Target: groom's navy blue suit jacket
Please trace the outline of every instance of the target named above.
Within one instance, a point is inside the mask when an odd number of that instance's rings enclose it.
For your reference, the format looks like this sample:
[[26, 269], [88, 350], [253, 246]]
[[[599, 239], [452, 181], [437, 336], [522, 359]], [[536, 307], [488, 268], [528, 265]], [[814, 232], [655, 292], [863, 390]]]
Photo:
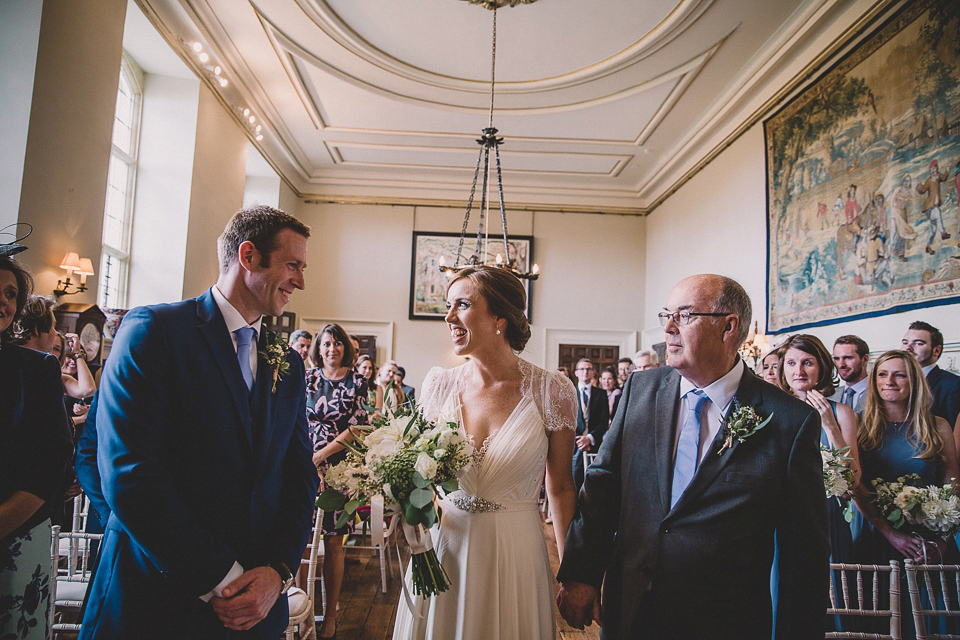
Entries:
[[[199, 297], [174, 304], [136, 308], [126, 315], [104, 370], [95, 421], [99, 443], [97, 455], [104, 497], [110, 511], [98, 566], [88, 597], [81, 638], [212, 638], [237, 636], [223, 628], [209, 605], [198, 599], [220, 583], [236, 560], [245, 570], [279, 561], [295, 569], [308, 539], [318, 479], [312, 463], [305, 409], [304, 369], [300, 356], [288, 349], [289, 369], [271, 393], [271, 368], [261, 355], [254, 392], [248, 394], [224, 320], [209, 290]], [[287, 624], [287, 599], [280, 596], [267, 617], [243, 637], [278, 638]], [[260, 334], [259, 351], [265, 348], [268, 331]]]
[[711, 445], [690, 484], [672, 510], [670, 504], [680, 377], [671, 367], [632, 373], [624, 389], [619, 410], [592, 466], [587, 470], [578, 505], [580, 511], [570, 527], [558, 579], [603, 587], [604, 640], [768, 640], [772, 637], [770, 580], [775, 535], [779, 550], [779, 592], [776, 636], [777, 640], [823, 638], [828, 588], [827, 516], [819, 448], [820, 416], [809, 406], [745, 371], [734, 398], [742, 405], [754, 407], [761, 417], [773, 416], [768, 425], [721, 454], [722, 428]]

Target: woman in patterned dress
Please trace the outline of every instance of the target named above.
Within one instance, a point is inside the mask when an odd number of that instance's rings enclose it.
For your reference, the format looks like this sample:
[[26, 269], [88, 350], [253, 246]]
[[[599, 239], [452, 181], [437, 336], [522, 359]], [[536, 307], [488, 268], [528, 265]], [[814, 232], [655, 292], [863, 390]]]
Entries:
[[[310, 359], [321, 366], [306, 371], [307, 416], [314, 444], [313, 460], [322, 478], [327, 468], [345, 459], [345, 447], [336, 439], [350, 427], [367, 423], [367, 413], [363, 406], [368, 391], [366, 379], [348, 365], [354, 361], [353, 346], [344, 330], [338, 324], [330, 324], [323, 329], [311, 345]], [[337, 604], [344, 573], [343, 535], [352, 531], [352, 522], [338, 529], [334, 525], [342, 512], [326, 512], [323, 519], [325, 553], [323, 572], [326, 588], [326, 600], [324, 606], [324, 621], [319, 633], [320, 638], [335, 638]], [[324, 484], [321, 479], [321, 491]]]

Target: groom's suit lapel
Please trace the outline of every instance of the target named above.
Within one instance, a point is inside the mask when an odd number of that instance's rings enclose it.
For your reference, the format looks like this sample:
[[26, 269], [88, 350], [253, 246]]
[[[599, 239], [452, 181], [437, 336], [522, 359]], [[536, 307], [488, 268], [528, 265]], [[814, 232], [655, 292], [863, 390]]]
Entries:
[[[262, 468], [270, 447], [273, 435], [274, 414], [277, 408], [276, 393], [272, 393], [273, 379], [273, 370], [262, 354], [267, 352], [266, 346], [269, 340], [273, 338], [273, 334], [264, 325], [258, 343], [258, 367], [256, 388], [257, 398], [256, 413], [254, 418], [257, 422], [254, 437], [254, 445], [256, 449], [256, 458], [258, 462], [258, 468]], [[278, 380], [278, 391], [281, 384]]]
[[[732, 444], [720, 454], [724, 441], [724, 429], [720, 428], [717, 433], [688, 487], [675, 506], [674, 510], [682, 508], [686, 504], [695, 499], [716, 480], [718, 476], [730, 463], [735, 457], [737, 448], [742, 444], [735, 438]], [[728, 413], [738, 402], [740, 406], [753, 406], [762, 417], [767, 415], [762, 409], [761, 381], [745, 369]], [[760, 431], [755, 437], [762, 437], [763, 431]]]
[[[251, 417], [247, 388], [242, 376], [237, 359], [237, 355], [223, 318], [209, 289], [197, 299], [197, 312], [200, 323], [199, 329], [212, 353], [215, 362], [228, 388], [240, 426], [249, 447], [253, 445]], [[217, 401], [211, 397], [210, 402]]]

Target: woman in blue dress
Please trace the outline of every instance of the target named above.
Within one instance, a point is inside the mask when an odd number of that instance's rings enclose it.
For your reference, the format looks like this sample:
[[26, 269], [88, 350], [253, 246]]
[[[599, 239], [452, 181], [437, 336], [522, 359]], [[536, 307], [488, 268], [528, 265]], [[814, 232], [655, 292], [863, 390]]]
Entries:
[[[859, 479], [859, 465], [856, 445], [858, 421], [856, 416], [850, 407], [828, 399], [833, 393], [838, 382], [832, 357], [820, 340], [812, 335], [798, 334], [787, 340], [781, 348], [782, 357], [778, 374], [782, 388], [815, 408], [821, 416], [821, 443], [837, 450], [850, 447], [847, 455], [852, 458], [851, 465], [854, 471], [853, 489]], [[853, 536], [850, 524], [843, 515], [844, 507], [835, 497], [829, 497], [827, 501], [829, 531], [831, 550], [831, 563], [848, 563], [853, 561]], [[827, 621], [828, 631], [840, 631], [842, 626], [839, 616]]]
[[[949, 423], [931, 413], [932, 396], [919, 363], [908, 352], [887, 351], [879, 357], [870, 375], [858, 439], [863, 476], [862, 490], [857, 497], [857, 503], [868, 522], [855, 541], [855, 557], [857, 562], [865, 564], [885, 564], [892, 560], [903, 561], [906, 557], [922, 563], [957, 563], [960, 559], [954, 540], [927, 540], [894, 528], [868, 499], [867, 490], [873, 480], [894, 481], [903, 475], [917, 473], [925, 485], [941, 485], [960, 477], [960, 471], [952, 432]], [[915, 638], [915, 630], [908, 597], [901, 597], [903, 638]], [[901, 594], [908, 593], [903, 584]]]

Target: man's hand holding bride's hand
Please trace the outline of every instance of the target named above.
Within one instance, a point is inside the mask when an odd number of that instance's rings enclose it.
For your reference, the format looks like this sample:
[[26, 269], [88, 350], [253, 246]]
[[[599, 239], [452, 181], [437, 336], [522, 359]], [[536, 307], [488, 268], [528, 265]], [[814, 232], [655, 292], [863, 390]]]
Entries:
[[557, 597], [558, 608], [563, 618], [570, 626], [581, 630], [595, 621], [602, 627], [603, 625], [599, 591], [596, 587], [578, 582], [563, 583]]

